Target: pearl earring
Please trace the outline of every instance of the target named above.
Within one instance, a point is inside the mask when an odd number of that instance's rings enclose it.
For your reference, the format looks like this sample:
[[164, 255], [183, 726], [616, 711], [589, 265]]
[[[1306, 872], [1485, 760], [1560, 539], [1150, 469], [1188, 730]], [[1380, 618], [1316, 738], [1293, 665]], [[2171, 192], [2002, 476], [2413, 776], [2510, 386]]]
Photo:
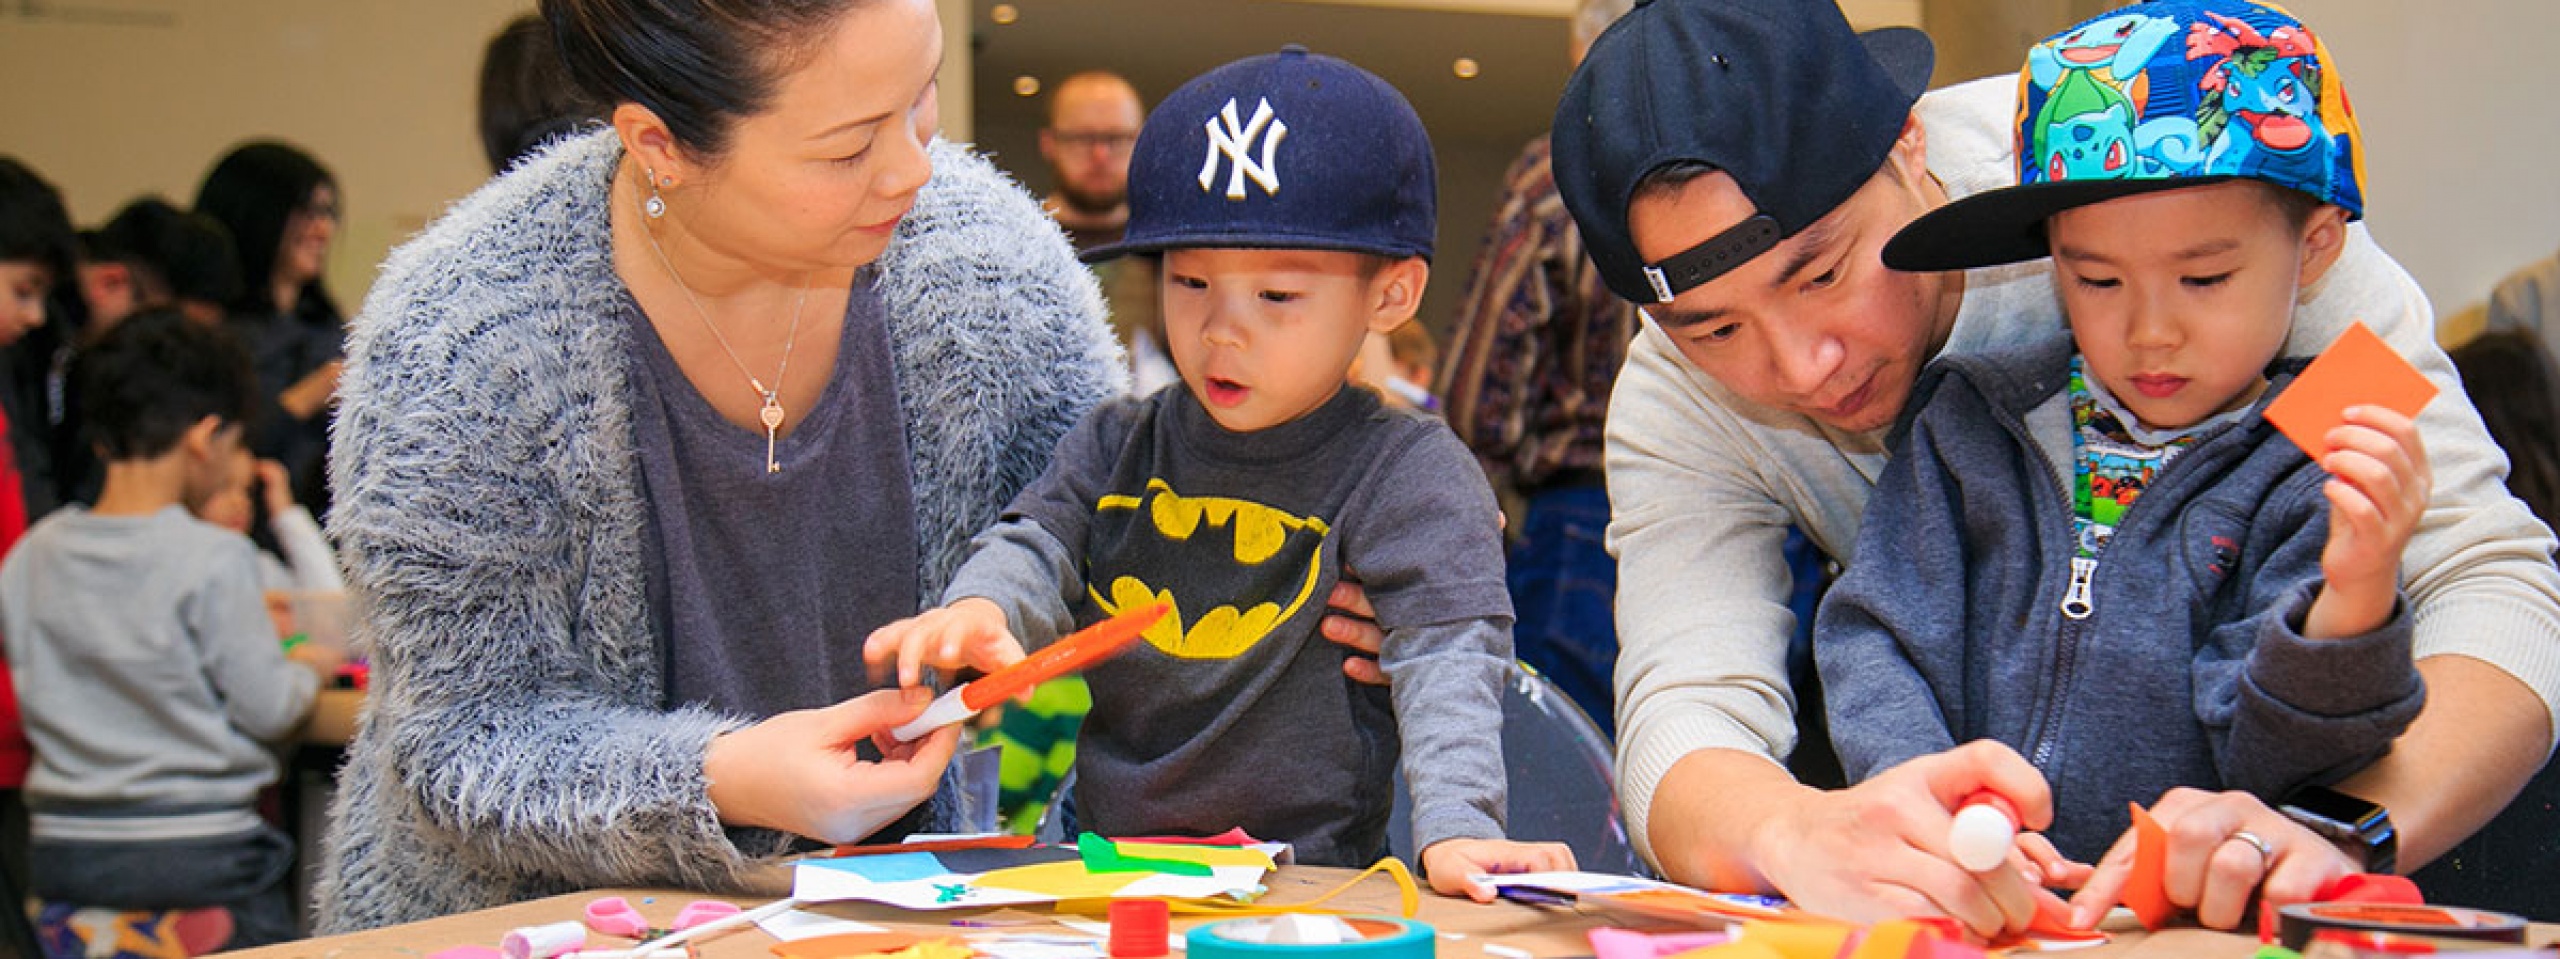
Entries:
[[648, 218], [653, 220], [661, 218], [665, 215], [667, 206], [660, 192], [660, 182], [672, 183], [670, 181], [662, 181], [650, 170], [644, 167], [644, 175], [649, 181], [649, 194], [642, 204], [644, 213]]

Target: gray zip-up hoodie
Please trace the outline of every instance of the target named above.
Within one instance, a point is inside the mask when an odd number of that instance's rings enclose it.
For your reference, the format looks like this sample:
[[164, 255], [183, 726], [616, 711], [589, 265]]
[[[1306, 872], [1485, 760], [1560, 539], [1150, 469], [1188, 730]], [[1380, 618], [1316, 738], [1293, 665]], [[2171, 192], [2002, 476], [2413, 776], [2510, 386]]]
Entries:
[[[374, 682], [333, 811], [318, 891], [320, 929], [339, 933], [593, 887], [643, 885], [730, 888], [754, 857], [782, 851], [784, 837], [765, 831], [724, 832], [708, 799], [702, 759], [711, 738], [748, 720], [695, 708], [663, 709], [664, 666], [646, 607], [643, 547], [647, 518], [633, 440], [630, 324], [619, 319], [628, 295], [612, 264], [607, 192], [621, 145], [609, 129], [564, 141], [483, 187], [390, 256], [350, 334], [331, 464], [336, 503], [329, 520], [363, 610], [359, 639], [373, 649]], [[877, 264], [912, 472], [920, 569], [844, 569], [843, 576], [916, 575], [919, 596], [938, 596], [972, 536], [1044, 467], [1056, 442], [1085, 410], [1120, 390], [1123, 374], [1093, 280], [1033, 199], [982, 158], [937, 142], [933, 176]]]
[[2094, 608], [2086, 620], [2066, 619], [2060, 607], [2073, 575], [2070, 421], [2066, 388], [2072, 343], [2059, 336], [2009, 351], [1942, 356], [1922, 378], [1861, 525], [1856, 562], [1823, 601], [1814, 642], [1835, 744], [1852, 782], [1961, 742], [1993, 737], [2026, 754], [2052, 785], [2057, 817], [2048, 835], [2064, 855], [2092, 863], [2129, 825], [2128, 802], [2151, 803], [2173, 786], [2244, 790], [2271, 800], [2304, 783], [2335, 781], [2380, 757], [2423, 705], [2405, 600], [2383, 627], [2362, 636], [2310, 641], [2297, 631], [2317, 586], [2328, 526], [2323, 472], [2258, 414], [2290, 377], [2281, 377], [2247, 418], [2209, 430], [2157, 477], [2123, 517], [2088, 581]]

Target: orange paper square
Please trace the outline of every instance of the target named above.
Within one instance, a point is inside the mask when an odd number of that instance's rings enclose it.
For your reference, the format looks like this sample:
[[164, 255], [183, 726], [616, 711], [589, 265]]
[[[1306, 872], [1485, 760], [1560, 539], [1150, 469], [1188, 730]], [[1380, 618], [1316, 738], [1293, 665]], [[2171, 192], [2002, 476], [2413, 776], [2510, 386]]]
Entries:
[[2351, 326], [2266, 408], [2264, 416], [2316, 462], [2330, 451], [2324, 437], [2344, 422], [2344, 409], [2356, 405], [2382, 406], [2414, 418], [2439, 389], [2360, 321]]
[[2165, 887], [2165, 869], [2168, 839], [2166, 832], [2139, 804], [2129, 804], [2136, 845], [2134, 864], [2119, 894], [2120, 902], [2133, 912], [2147, 930], [2158, 930], [2175, 914], [2176, 909], [2168, 899]]

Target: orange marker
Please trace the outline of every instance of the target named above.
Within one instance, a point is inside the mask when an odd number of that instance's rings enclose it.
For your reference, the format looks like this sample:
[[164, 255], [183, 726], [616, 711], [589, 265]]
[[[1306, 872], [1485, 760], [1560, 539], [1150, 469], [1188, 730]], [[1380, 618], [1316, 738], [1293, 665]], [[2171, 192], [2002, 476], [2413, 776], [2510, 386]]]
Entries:
[[1963, 799], [1949, 829], [1948, 848], [1955, 862], [1969, 871], [1979, 873], [1991, 871], [2006, 862], [2019, 830], [2019, 817], [2014, 805], [2004, 797], [1989, 790], [1979, 790]]
[[943, 693], [915, 719], [892, 730], [892, 736], [900, 742], [912, 741], [946, 725], [966, 720], [985, 709], [1051, 679], [1077, 672], [1117, 653], [1138, 640], [1145, 631], [1171, 612], [1170, 606], [1160, 603], [1127, 611], [1072, 634], [1018, 662]]

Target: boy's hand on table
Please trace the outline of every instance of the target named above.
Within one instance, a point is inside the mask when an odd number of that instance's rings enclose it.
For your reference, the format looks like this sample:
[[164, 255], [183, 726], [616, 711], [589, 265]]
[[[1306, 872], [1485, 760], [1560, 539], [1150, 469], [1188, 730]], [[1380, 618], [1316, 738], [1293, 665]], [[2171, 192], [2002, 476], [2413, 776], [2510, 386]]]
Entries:
[[[2207, 928], [2236, 929], [2249, 905], [2262, 897], [2272, 907], [2308, 900], [2327, 880], [2361, 871], [2341, 849], [2243, 791], [2210, 792], [2182, 787], [2168, 791], [2148, 812], [2167, 834], [2168, 847], [2162, 883], [2169, 903], [2191, 912]], [[2134, 863], [2135, 837], [2130, 829], [2110, 849], [2072, 900], [2073, 926], [2088, 928], [2120, 901]], [[2250, 843], [2243, 832], [2264, 845]]]
[[[703, 762], [709, 797], [723, 823], [776, 829], [830, 843], [856, 843], [930, 797], [957, 747], [961, 728], [948, 725], [908, 744], [895, 741], [888, 731], [920, 714], [933, 697], [925, 689], [880, 690], [825, 708], [787, 712], [713, 738]], [[862, 760], [856, 749], [868, 739], [883, 757], [876, 761]]]
[[2325, 438], [2331, 448], [2318, 464], [2332, 476], [2322, 489], [2330, 505], [2329, 534], [2321, 559], [2324, 582], [2302, 628], [2308, 638], [2344, 638], [2369, 632], [2387, 622], [2396, 603], [2401, 555], [2423, 516], [2431, 496], [2432, 476], [2422, 441], [2411, 418], [2382, 406], [2350, 406], [2345, 412], [2345, 424], [2330, 431]]
[[1493, 887], [1471, 880], [1474, 875], [1535, 872], [1572, 871], [1577, 865], [1571, 849], [1562, 843], [1498, 840], [1452, 839], [1436, 843], [1424, 850], [1420, 858], [1431, 885], [1436, 893], [1449, 896], [1465, 896], [1481, 903], [1493, 902], [1497, 892]]
[[863, 657], [875, 678], [883, 676], [894, 662], [898, 686], [915, 687], [921, 684], [921, 668], [927, 666], [943, 669], [966, 667], [989, 673], [1025, 658], [1023, 646], [1011, 633], [1003, 610], [991, 601], [972, 596], [880, 628], [865, 641]]
[[1375, 613], [1361, 585], [1346, 568], [1343, 575], [1328, 595], [1328, 610], [1320, 625], [1320, 633], [1326, 639], [1344, 648], [1348, 653], [1343, 666], [1345, 675], [1356, 681], [1384, 687], [1389, 682], [1377, 660], [1383, 646], [1384, 632], [1375, 619]]
[[[2040, 830], [2051, 824], [2050, 789], [2039, 772], [2013, 750], [1997, 741], [1983, 740], [1907, 761], [1849, 789], [1808, 793], [1762, 822], [1751, 845], [1750, 859], [1773, 887], [1806, 910], [1866, 923], [1905, 916], [1951, 916], [1978, 939], [1991, 940], [2026, 930], [2036, 914], [2038, 900], [2053, 898], [2019, 868], [1975, 874], [1956, 864], [1946, 844], [1954, 814], [1965, 798], [1984, 788], [1998, 793], [2016, 806], [2023, 829]], [[2013, 864], [2032, 860], [2034, 856], [2012, 855]]]

